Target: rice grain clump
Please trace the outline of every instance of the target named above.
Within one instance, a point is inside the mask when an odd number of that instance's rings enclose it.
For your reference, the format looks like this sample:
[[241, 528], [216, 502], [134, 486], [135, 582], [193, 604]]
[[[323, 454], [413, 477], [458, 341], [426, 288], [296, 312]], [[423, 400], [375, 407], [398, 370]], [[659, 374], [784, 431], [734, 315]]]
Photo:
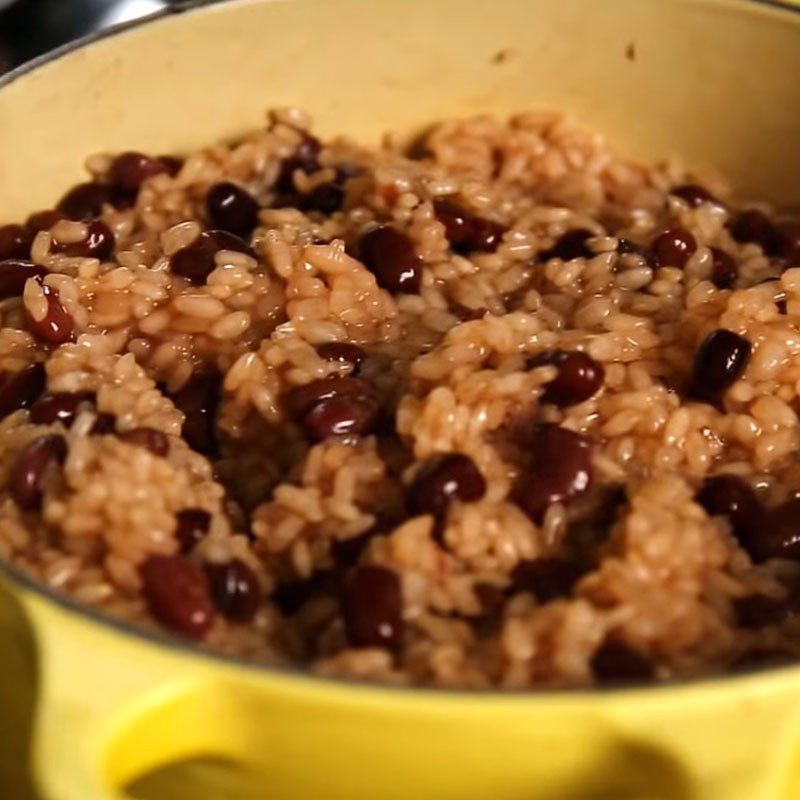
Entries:
[[800, 223], [759, 206], [737, 207], [720, 184], [703, 182], [672, 164], [648, 168], [619, 159], [598, 135], [555, 113], [526, 113], [507, 122], [486, 118], [441, 123], [410, 149], [399, 135], [373, 150], [341, 138], [323, 144], [309, 132], [306, 117], [292, 110], [273, 112], [266, 127], [229, 146], [215, 146], [182, 159], [131, 152], [90, 158], [90, 180], [70, 190], [54, 207], [0, 227], [0, 556], [45, 584], [101, 611], [192, 639], [227, 654], [371, 680], [467, 687], [570, 686], [694, 676], [800, 655], [800, 405]]

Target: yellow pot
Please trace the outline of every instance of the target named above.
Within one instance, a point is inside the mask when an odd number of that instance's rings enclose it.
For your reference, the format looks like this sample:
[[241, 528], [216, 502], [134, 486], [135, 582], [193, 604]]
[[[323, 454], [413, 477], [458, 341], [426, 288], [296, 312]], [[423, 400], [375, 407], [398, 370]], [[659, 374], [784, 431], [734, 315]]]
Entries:
[[[181, 151], [260, 125], [268, 106], [294, 104], [312, 110], [323, 133], [344, 132], [373, 140], [385, 129], [405, 129], [445, 116], [546, 106], [569, 109], [610, 136], [622, 150], [649, 160], [678, 154], [697, 166], [713, 165], [731, 178], [742, 195], [797, 203], [800, 168], [800, 10], [787, 4], [747, 0], [341, 0], [237, 1], [169, 15], [105, 37], [13, 76], [0, 87], [0, 220], [12, 220], [49, 203], [80, 176], [83, 158], [96, 150]], [[800, 667], [667, 687], [598, 692], [472, 693], [380, 688], [243, 665], [103, 621], [10, 572], [3, 574], [0, 627], [3, 631], [0, 746], [6, 753], [27, 734], [23, 714], [37, 690], [32, 771], [46, 800], [122, 800], [131, 781], [157, 767], [199, 758], [192, 766], [139, 784], [146, 797], [280, 800], [785, 800], [800, 796], [794, 765], [800, 749]], [[0, 793], [14, 800], [27, 796], [19, 786]]]

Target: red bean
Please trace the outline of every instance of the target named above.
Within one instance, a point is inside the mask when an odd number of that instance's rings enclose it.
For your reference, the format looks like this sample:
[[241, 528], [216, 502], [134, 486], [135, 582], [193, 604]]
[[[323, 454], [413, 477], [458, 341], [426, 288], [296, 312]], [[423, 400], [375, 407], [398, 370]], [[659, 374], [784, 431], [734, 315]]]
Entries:
[[28, 218], [26, 222], [26, 226], [33, 234], [43, 231], [48, 231], [58, 222], [64, 219], [69, 219], [64, 212], [57, 209], [48, 209], [32, 213]]
[[318, 158], [322, 147], [320, 142], [313, 136], [306, 134], [298, 146], [294, 154], [283, 161], [274, 185], [275, 190], [285, 194], [295, 190], [293, 174], [298, 170], [308, 174], [318, 171], [320, 167]]
[[733, 533], [745, 550], [750, 551], [752, 547], [752, 541], [764, 516], [764, 511], [755, 493], [748, 482], [738, 476], [722, 474], [707, 478], [697, 496], [697, 501], [711, 516], [723, 516], [729, 521]]
[[171, 256], [170, 263], [172, 272], [185, 278], [191, 283], [197, 285], [205, 283], [208, 276], [215, 268], [214, 251], [203, 246], [198, 241], [177, 251]]
[[97, 258], [103, 260], [108, 258], [113, 251], [115, 244], [115, 240], [114, 236], [110, 230], [104, 223], [98, 220], [87, 223], [88, 235], [85, 243], [88, 256]]
[[213, 623], [214, 609], [211, 601], [208, 580], [200, 566], [180, 555], [170, 556], [151, 556], [140, 568], [144, 597], [152, 614], [161, 623], [180, 634], [199, 639], [207, 633]]
[[783, 244], [780, 232], [769, 217], [762, 212], [754, 209], [749, 209], [738, 214], [728, 225], [732, 236], [737, 242], [758, 244], [767, 255], [774, 256], [780, 254]]
[[319, 402], [333, 397], [356, 396], [369, 393], [369, 387], [359, 378], [334, 376], [329, 378], [324, 378], [290, 389], [284, 397], [284, 403], [289, 414], [296, 419], [301, 419]]
[[354, 344], [343, 342], [331, 342], [318, 345], [316, 348], [318, 355], [325, 360], [345, 364], [351, 366], [351, 375], [355, 375], [359, 372], [361, 365], [366, 358], [366, 354], [363, 349]]
[[139, 427], [119, 434], [118, 438], [127, 443], [146, 449], [155, 455], [161, 457], [166, 457], [169, 451], [169, 441], [166, 435], [160, 430], [149, 427]]
[[287, 411], [302, 429], [309, 440], [317, 442], [334, 435], [367, 435], [375, 429], [379, 420], [380, 407], [376, 397], [367, 384], [358, 378], [333, 376], [315, 381], [287, 392], [284, 401]]
[[379, 525], [375, 525], [362, 534], [342, 540], [335, 540], [331, 545], [331, 553], [337, 565], [344, 566], [351, 566], [357, 562], [360, 556], [364, 551], [373, 537], [379, 532]]
[[460, 250], [465, 247], [470, 235], [471, 230], [472, 214], [465, 209], [454, 203], [447, 200], [437, 200], [433, 203], [436, 219], [444, 226], [447, 239], [454, 250]]
[[93, 399], [93, 394], [86, 392], [78, 393], [47, 393], [43, 395], [30, 407], [30, 421], [35, 424], [46, 425], [59, 422], [67, 428], [72, 424], [81, 406], [91, 403]]
[[90, 434], [95, 435], [106, 435], [114, 433], [116, 420], [114, 415], [106, 413], [99, 413], [90, 431]]
[[44, 480], [48, 467], [53, 463], [61, 463], [66, 456], [67, 448], [65, 439], [59, 435], [46, 435], [34, 439], [19, 453], [10, 470], [8, 484], [10, 494], [19, 507], [26, 510], [38, 508], [41, 504]]
[[34, 320], [26, 308], [25, 312], [26, 322], [31, 333], [38, 339], [46, 344], [59, 345], [71, 340], [73, 336], [74, 324], [73, 319], [60, 302], [57, 291], [46, 284], [42, 284], [42, 290], [47, 303], [47, 312], [44, 318], [38, 321]]
[[434, 211], [438, 221], [444, 225], [446, 234], [451, 246], [456, 252], [467, 253], [476, 251], [489, 252], [495, 250], [507, 229], [502, 225], [492, 220], [478, 216], [454, 203], [448, 200], [435, 200], [434, 205]]
[[569, 596], [574, 586], [581, 576], [582, 572], [577, 565], [559, 558], [542, 558], [534, 560], [521, 561], [514, 569], [511, 576], [513, 586], [515, 590], [532, 593], [540, 602], [548, 602], [555, 599]]
[[176, 537], [180, 545], [181, 552], [185, 554], [190, 552], [205, 537], [209, 530], [212, 516], [206, 511], [192, 508], [183, 510], [176, 514]]
[[45, 268], [30, 261], [17, 259], [0, 260], [0, 299], [21, 296], [26, 282], [30, 278], [42, 278], [48, 273]]
[[111, 184], [123, 190], [134, 194], [138, 192], [142, 183], [149, 178], [155, 175], [168, 172], [168, 167], [161, 159], [151, 157], [139, 152], [129, 151], [117, 156], [112, 163], [109, 174]]
[[343, 208], [346, 198], [346, 193], [343, 185], [338, 181], [333, 181], [317, 185], [308, 194], [300, 196], [298, 207], [305, 211], [316, 211], [328, 215], [335, 213]]
[[0, 419], [4, 418], [15, 411], [29, 407], [43, 391], [45, 383], [45, 370], [42, 363], [33, 363], [14, 373], [4, 374], [0, 380]]
[[591, 452], [592, 448], [590, 439], [584, 435], [553, 424], [544, 424], [535, 429], [531, 444], [532, 464], [527, 474], [523, 475], [518, 486], [517, 501], [521, 508], [536, 522], [540, 522], [547, 508], [554, 503], [565, 503], [588, 488], [592, 479]]
[[669, 266], [684, 268], [690, 257], [695, 253], [697, 246], [695, 238], [689, 231], [682, 228], [675, 228], [663, 232], [653, 240], [650, 249], [651, 264], [658, 267]]
[[255, 615], [262, 601], [261, 588], [257, 577], [249, 566], [239, 559], [235, 559], [225, 564], [207, 564], [206, 571], [210, 582], [212, 599], [216, 608], [224, 617], [239, 622], [249, 622]]
[[557, 240], [552, 247], [539, 254], [539, 261], [547, 261], [554, 258], [558, 258], [564, 261], [568, 261], [578, 258], [590, 258], [594, 254], [588, 246], [588, 240], [597, 235], [593, 232], [583, 228], [567, 231]]
[[317, 573], [308, 579], [284, 582], [277, 587], [270, 598], [285, 616], [292, 616], [304, 606], [309, 600], [322, 594], [331, 594], [331, 583], [330, 576], [324, 573]]
[[709, 190], [702, 186], [697, 184], [683, 184], [673, 188], [670, 193], [684, 200], [690, 207], [695, 208], [704, 203], [710, 203], [719, 204], [718, 200]]
[[707, 336], [696, 352], [690, 387], [690, 396], [708, 402], [715, 403], [719, 401], [724, 392], [741, 377], [749, 363], [752, 347], [747, 339], [731, 331], [724, 329], [718, 329]]
[[547, 365], [557, 366], [558, 372], [556, 377], [547, 384], [541, 400], [546, 403], [551, 403], [563, 408], [585, 401], [598, 392], [603, 384], [605, 373], [603, 365], [581, 351], [552, 350], [541, 353], [533, 357], [528, 363], [529, 368]]
[[448, 453], [433, 458], [424, 465], [417, 474], [408, 491], [408, 504], [414, 514], [429, 514], [442, 519], [453, 501], [474, 502], [481, 499], [486, 493], [486, 480], [471, 458], [461, 453]]
[[185, 162], [183, 158], [172, 155], [161, 155], [157, 158], [165, 167], [168, 174], [172, 177], [176, 177], [180, 172]]
[[322, 143], [314, 136], [306, 131], [304, 131], [300, 142], [295, 150], [294, 157], [300, 159], [302, 163], [308, 166], [308, 171], [312, 171], [317, 168], [314, 165], [318, 163], [318, 157], [322, 149]]
[[334, 376], [317, 380], [289, 390], [284, 397], [284, 402], [287, 412], [296, 420], [301, 419], [312, 410], [314, 406], [325, 400], [336, 397], [351, 396], [359, 396], [371, 394], [369, 388], [363, 380], [347, 376]]
[[319, 442], [331, 436], [364, 436], [376, 430], [379, 416], [379, 406], [372, 396], [333, 397], [322, 401], [314, 406], [302, 420], [301, 426], [306, 436], [310, 441]]
[[241, 237], [223, 230], [212, 230], [202, 232], [199, 238], [210, 243], [215, 249], [215, 253], [224, 250], [238, 252], [248, 255], [253, 258], [257, 258], [255, 252], [249, 244]]
[[257, 225], [259, 206], [256, 200], [244, 189], [230, 182], [221, 182], [212, 186], [206, 197], [206, 212], [213, 227], [240, 236], [249, 236]]
[[[302, 202], [302, 195], [296, 191], [289, 194], [283, 194], [275, 196], [271, 203], [271, 208], [285, 209], [296, 209], [301, 208]], [[312, 244], [327, 244], [331, 240], [324, 241], [319, 237], [313, 237]]]
[[485, 252], [494, 252], [508, 229], [496, 221], [481, 217], [474, 217], [472, 225], [472, 230], [469, 242], [469, 246], [472, 251]]
[[56, 208], [63, 212], [72, 220], [83, 221], [98, 217], [104, 204], [112, 204], [112, 193], [109, 186], [96, 182], [89, 182], [76, 185], [61, 198]]
[[606, 682], [627, 682], [647, 680], [653, 677], [653, 668], [651, 662], [646, 656], [620, 640], [613, 638], [608, 638], [596, 652], [591, 663], [596, 676]]
[[216, 253], [222, 250], [240, 252], [255, 258], [255, 252], [244, 240], [233, 234], [220, 230], [212, 230], [201, 233], [195, 241], [174, 253], [170, 259], [171, 271], [185, 278], [191, 283], [196, 285], [205, 283], [208, 276], [216, 267], [215, 258]]
[[370, 230], [361, 236], [359, 247], [360, 258], [369, 271], [373, 273], [379, 286], [392, 293], [416, 294], [420, 290], [422, 274], [422, 264], [415, 252], [413, 242], [408, 236], [390, 225], [381, 225]]
[[401, 643], [403, 632], [403, 604], [400, 580], [395, 572], [378, 566], [361, 566], [354, 569], [345, 580], [341, 597], [342, 613], [349, 642], [354, 647], [374, 647], [397, 649]]
[[27, 259], [30, 255], [30, 250], [33, 239], [31, 232], [22, 226], [17, 224], [8, 224], [0, 227], [0, 261], [11, 259]]
[[738, 275], [738, 267], [732, 256], [725, 251], [718, 248], [712, 247], [710, 250], [712, 257], [712, 263], [711, 280], [718, 289], [728, 289], [733, 286]]
[[173, 397], [176, 407], [184, 413], [185, 418], [181, 434], [191, 448], [205, 455], [212, 456], [217, 452], [215, 425], [216, 412], [220, 397], [221, 386], [219, 376], [208, 374], [199, 374], [192, 377]]
[[54, 253], [58, 253], [73, 257], [94, 257], [102, 260], [108, 258], [112, 253], [115, 242], [113, 234], [105, 223], [99, 220], [91, 220], [86, 223], [87, 235], [85, 239], [79, 241], [63, 243], [54, 237], [52, 241], [51, 248]]

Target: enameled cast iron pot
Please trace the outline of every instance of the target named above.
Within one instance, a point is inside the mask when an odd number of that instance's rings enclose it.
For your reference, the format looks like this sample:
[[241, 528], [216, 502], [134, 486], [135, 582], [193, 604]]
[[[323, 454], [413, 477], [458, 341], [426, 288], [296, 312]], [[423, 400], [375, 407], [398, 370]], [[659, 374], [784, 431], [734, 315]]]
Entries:
[[[731, 178], [742, 198], [768, 197], [784, 206], [800, 200], [800, 6], [752, 0], [236, 0], [194, 7], [124, 28], [25, 68], [0, 83], [0, 221], [12, 221], [48, 204], [80, 176], [84, 157], [96, 151], [178, 152], [226, 138], [263, 123], [266, 107], [298, 104], [314, 114], [322, 134], [345, 132], [372, 141], [387, 129], [405, 129], [453, 115], [553, 107], [574, 112], [610, 137], [622, 151], [648, 160], [678, 154], [692, 165], [715, 167]], [[185, 770], [167, 770], [152, 790], [162, 799], [245, 800], [789, 800], [800, 796], [800, 666], [672, 686], [577, 692], [471, 693], [368, 686], [234, 662], [97, 617], [3, 567], [0, 612], [0, 750], [7, 759], [27, 733], [24, 700], [36, 692], [31, 768], [45, 800], [123, 800], [130, 782], [149, 770], [194, 759]], [[0, 796], [14, 800], [24, 795], [12, 786]]]

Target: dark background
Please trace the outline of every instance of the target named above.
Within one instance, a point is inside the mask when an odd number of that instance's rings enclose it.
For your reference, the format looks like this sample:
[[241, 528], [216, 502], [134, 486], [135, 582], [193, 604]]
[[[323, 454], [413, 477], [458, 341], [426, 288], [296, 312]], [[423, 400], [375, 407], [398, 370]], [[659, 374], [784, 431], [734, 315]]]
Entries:
[[177, 5], [177, 0], [0, 0], [0, 74], [28, 60], [95, 30], [153, 13], [169, 5]]

